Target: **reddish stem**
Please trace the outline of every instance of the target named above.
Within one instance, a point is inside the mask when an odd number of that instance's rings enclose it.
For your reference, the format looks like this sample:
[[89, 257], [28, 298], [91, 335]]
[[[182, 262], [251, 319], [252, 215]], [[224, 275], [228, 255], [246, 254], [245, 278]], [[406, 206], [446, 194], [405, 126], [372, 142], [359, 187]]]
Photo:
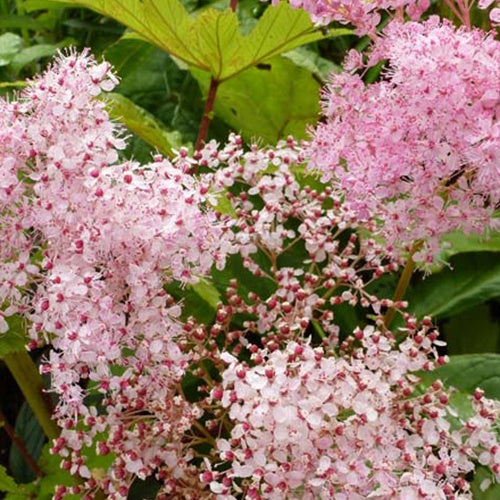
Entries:
[[200, 150], [205, 139], [206, 138], [211, 120], [211, 115], [212, 113], [219, 81], [211, 77], [209, 90], [206, 102], [204, 107], [202, 119], [200, 125], [198, 137], [196, 141], [195, 148], [196, 151]]
[[17, 448], [27, 464], [33, 471], [38, 478], [44, 477], [44, 474], [34, 459], [30, 454], [25, 445], [25, 444], [16, 433], [13, 427], [10, 425], [2, 411], [0, 409], [0, 422], [3, 423], [3, 427], [13, 443]]
[[230, 7], [233, 12], [235, 12], [238, 4], [238, 0], [230, 0]]

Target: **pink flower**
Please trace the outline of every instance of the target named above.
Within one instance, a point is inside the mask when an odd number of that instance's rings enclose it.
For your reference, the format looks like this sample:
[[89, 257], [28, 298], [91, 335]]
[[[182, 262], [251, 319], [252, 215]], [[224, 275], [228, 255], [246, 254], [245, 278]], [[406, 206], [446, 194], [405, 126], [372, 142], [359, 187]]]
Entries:
[[424, 248], [415, 258], [432, 260], [439, 247], [440, 236], [448, 231], [456, 229], [483, 234], [487, 228], [499, 227], [492, 215], [500, 198], [499, 125], [498, 120], [500, 71], [500, 43], [478, 30], [455, 29], [449, 22], [441, 22], [435, 17], [422, 24], [392, 22], [386, 29], [382, 38], [377, 39], [369, 56], [371, 65], [387, 58], [388, 64], [383, 81], [365, 86], [360, 77], [346, 73], [334, 76], [324, 95], [324, 111], [327, 121], [315, 130], [309, 152], [312, 160], [309, 167], [323, 171], [323, 180], [329, 180], [345, 197], [347, 204], [361, 221], [376, 220], [381, 234], [389, 244], [399, 248], [424, 240]]

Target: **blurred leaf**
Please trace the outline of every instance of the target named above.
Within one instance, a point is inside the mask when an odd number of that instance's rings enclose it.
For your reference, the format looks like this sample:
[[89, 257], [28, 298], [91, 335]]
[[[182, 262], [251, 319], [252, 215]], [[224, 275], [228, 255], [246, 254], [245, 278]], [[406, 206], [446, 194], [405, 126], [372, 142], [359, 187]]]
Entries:
[[[58, 455], [52, 455], [49, 451], [51, 444], [46, 444], [43, 449], [39, 463], [42, 470], [45, 474], [42, 478], [37, 481], [36, 486], [37, 493], [36, 500], [52, 500], [55, 487], [58, 485], [72, 486], [78, 483], [77, 478], [73, 477], [68, 471], [60, 468], [61, 457]], [[76, 500], [80, 496], [74, 495], [70, 495], [64, 498], [70, 500]]]
[[9, 15], [5, 16], [5, 15], [0, 18], [0, 29], [29, 29], [35, 31], [44, 31], [44, 26], [31, 16]]
[[[260, 298], [264, 299], [268, 297], [276, 290], [276, 286], [274, 282], [267, 278], [257, 278], [248, 270], [243, 266], [243, 262], [240, 255], [232, 255], [227, 259], [225, 268], [221, 270], [216, 269], [212, 271], [212, 276], [214, 285], [223, 296], [231, 280], [236, 279], [238, 288], [238, 294], [243, 297], [247, 297], [250, 292], [255, 292]], [[259, 252], [250, 256], [264, 269], [269, 267], [268, 259]]]
[[439, 367], [433, 371], [422, 374], [424, 380], [431, 380], [440, 379], [447, 385], [452, 386], [466, 393], [472, 394], [477, 387], [483, 389], [487, 397], [500, 400], [500, 355], [496, 354], [468, 354], [466, 355], [460, 355], [450, 356], [450, 360], [446, 365]]
[[411, 288], [407, 296], [410, 306], [408, 310], [420, 318], [427, 314], [435, 318], [445, 318], [485, 301], [500, 296], [500, 253], [492, 252], [478, 252], [454, 255], [450, 260], [451, 269], [446, 268], [422, 280], [418, 284]]
[[12, 82], [0, 82], [0, 89], [3, 88], [12, 88], [10, 87], [17, 88], [22, 88], [27, 86], [27, 85], [26, 81], [14, 81]]
[[[45, 440], [45, 435], [30, 407], [26, 402], [24, 402], [17, 416], [15, 426], [15, 432], [24, 443], [29, 454], [37, 461], [41, 453]], [[32, 470], [24, 460], [17, 447], [12, 445], [10, 450], [9, 459], [9, 467], [15, 479], [20, 483], [26, 483], [34, 480], [35, 476]]]
[[22, 38], [16, 34], [7, 32], [0, 36], [0, 66], [5, 66], [9, 64], [17, 53], [21, 50], [22, 46]]
[[123, 95], [116, 93], [106, 93], [103, 97], [111, 118], [121, 121], [129, 130], [145, 141], [164, 155], [169, 157], [173, 154], [172, 149], [179, 149], [182, 145], [182, 140], [178, 132], [170, 132], [165, 129], [161, 123], [156, 120], [154, 116]]
[[55, 0], [24, 0], [22, 3], [23, 10], [28, 13], [39, 10], [52, 9], [60, 9], [66, 7], [71, 6], [71, 2], [67, 2]]
[[472, 480], [471, 484], [471, 488], [472, 496], [474, 500], [498, 500], [500, 497], [500, 484], [493, 484], [488, 488], [484, 491], [481, 490], [481, 485], [483, 481], [492, 479], [492, 474], [487, 468], [482, 466], [478, 466], [475, 470], [473, 482]]
[[487, 251], [492, 252], [500, 252], [500, 232], [494, 232], [488, 238], [480, 235], [467, 235], [460, 231], [455, 231], [445, 235], [441, 241], [450, 247], [442, 252], [441, 257], [445, 260], [458, 253]]
[[328, 80], [330, 73], [339, 73], [342, 69], [342, 68], [329, 60], [322, 57], [316, 52], [306, 47], [299, 47], [291, 51], [284, 53], [282, 56], [290, 60], [296, 65], [301, 67], [309, 71], [316, 76], [321, 84], [323, 84]]
[[17, 73], [26, 66], [37, 60], [41, 58], [48, 57], [52, 57], [56, 53], [59, 48], [59, 45], [45, 44], [38, 44], [23, 49], [14, 56], [9, 66]]
[[141, 480], [137, 478], [134, 480], [131, 487], [127, 498], [131, 500], [135, 499], [148, 500], [153, 500], [157, 498], [157, 495], [161, 485], [154, 477], [149, 477], [145, 480]]
[[[28, 403], [24, 402], [17, 416], [15, 426], [15, 432], [24, 443], [29, 454], [36, 462], [40, 456], [45, 440], [45, 435]], [[16, 446], [12, 445], [10, 449], [9, 458], [9, 468], [17, 482], [21, 483], [25, 483], [35, 480], [35, 474], [26, 462]]]
[[[310, 72], [296, 65], [284, 57], [276, 57], [256, 67], [251, 68], [219, 86], [214, 106], [215, 114], [220, 117], [248, 141], [260, 138], [266, 142], [273, 144], [291, 134], [298, 138], [306, 138], [306, 127], [316, 122], [319, 117], [320, 107], [318, 101], [320, 84]], [[206, 73], [193, 70], [192, 72], [204, 92], [208, 92], [209, 78]]]
[[449, 354], [466, 354], [490, 352], [496, 352], [500, 342], [500, 324], [497, 319], [492, 317], [492, 312], [489, 304], [480, 304], [442, 322], [440, 329], [445, 338]]
[[206, 279], [202, 279], [197, 283], [190, 286], [197, 295], [198, 295], [206, 302], [215, 310], [221, 301], [221, 297], [219, 291], [210, 283]]
[[166, 291], [170, 294], [177, 300], [183, 302], [182, 317], [186, 319], [191, 316], [201, 323], [206, 324], [210, 324], [214, 319], [216, 311], [216, 305], [215, 298], [218, 293], [217, 289], [211, 290], [212, 286], [206, 282], [205, 285], [196, 284], [203, 295], [199, 294], [192, 285], [185, 288], [180, 286], [178, 282], [174, 282], [166, 285]]
[[17, 493], [19, 490], [19, 486], [17, 485], [12, 477], [8, 475], [6, 470], [4, 466], [0, 465], [0, 491], [3, 492]]
[[25, 352], [26, 339], [23, 321], [19, 316], [15, 315], [10, 317], [5, 318], [9, 326], [9, 330], [6, 332], [0, 335], [0, 358], [15, 352]]
[[96, 31], [104, 33], [109, 33], [117, 35], [121, 35], [123, 32], [123, 27], [114, 25], [110, 26], [103, 25], [102, 23], [91, 22], [89, 21], [84, 21], [77, 19], [66, 19], [61, 23], [65, 26], [72, 28], [84, 30], [89, 31]]
[[148, 43], [129, 38], [125, 35], [107, 49], [105, 55], [106, 59], [113, 65], [116, 72], [124, 79], [131, 73], [149, 62], [154, 55], [156, 49]]

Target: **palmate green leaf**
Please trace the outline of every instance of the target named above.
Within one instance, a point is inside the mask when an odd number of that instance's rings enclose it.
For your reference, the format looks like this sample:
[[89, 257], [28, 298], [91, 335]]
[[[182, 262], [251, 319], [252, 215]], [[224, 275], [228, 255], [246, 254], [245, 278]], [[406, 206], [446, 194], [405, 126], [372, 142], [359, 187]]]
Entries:
[[286, 2], [281, 2], [276, 7], [268, 7], [255, 27], [244, 40], [244, 48], [242, 55], [244, 62], [238, 61], [236, 66], [230, 74], [234, 74], [260, 62], [298, 47], [327, 37], [333, 37], [352, 34], [352, 30], [344, 28], [336, 29], [319, 29], [312, 24], [308, 13], [301, 9], [294, 9]]
[[182, 140], [180, 134], [176, 132], [169, 132], [163, 126], [153, 115], [145, 110], [123, 95], [116, 93], [108, 93], [103, 96], [106, 106], [111, 117], [120, 121], [132, 132], [162, 153], [167, 156], [171, 156], [173, 154], [172, 150], [181, 148]]
[[182, 4], [179, 0], [66, 0], [61, 3], [85, 7], [89, 8], [105, 16], [110, 17], [130, 28], [143, 38], [158, 47], [190, 64], [207, 69], [206, 62], [200, 59], [193, 50], [192, 40], [188, 36], [194, 22]]
[[[316, 122], [319, 116], [320, 108], [318, 102], [320, 84], [311, 72], [296, 65], [286, 58], [278, 56], [246, 71], [223, 83], [219, 86], [214, 108], [215, 114], [243, 136], [244, 140], [261, 139], [270, 144], [291, 134], [298, 138], [306, 138], [306, 127]], [[192, 69], [192, 73], [198, 81], [203, 91], [207, 91], [209, 83], [208, 74]]]
[[209, 72], [213, 78], [222, 81], [232, 77], [264, 60], [305, 44], [324, 38], [351, 33], [348, 29], [328, 30], [315, 27], [306, 12], [299, 9], [294, 9], [284, 2], [267, 8], [264, 14], [249, 34], [243, 36], [236, 14], [229, 9], [223, 11], [212, 8], [205, 9], [195, 17], [191, 17], [179, 0], [76, 0], [69, 3], [92, 9], [125, 25], [134, 31], [137, 37], [146, 40], [191, 66]]
[[451, 269], [446, 268], [422, 280], [412, 288], [406, 297], [410, 305], [409, 311], [420, 318], [425, 315], [441, 319], [455, 314], [484, 301], [500, 296], [500, 252], [472, 252], [455, 255], [450, 260]]

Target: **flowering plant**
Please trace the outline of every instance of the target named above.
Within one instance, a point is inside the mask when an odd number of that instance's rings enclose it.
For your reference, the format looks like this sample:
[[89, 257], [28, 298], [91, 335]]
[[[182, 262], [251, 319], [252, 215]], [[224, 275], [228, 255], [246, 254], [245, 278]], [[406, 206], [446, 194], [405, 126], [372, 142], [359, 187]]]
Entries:
[[[314, 23], [353, 23], [357, 33], [371, 35], [367, 50], [348, 52], [342, 73], [332, 74], [323, 92], [323, 120], [309, 130], [309, 140], [282, 139], [273, 146], [247, 145], [235, 132], [222, 144], [206, 136], [223, 70], [211, 74], [207, 102], [194, 152], [184, 146], [142, 162], [124, 157], [127, 139], [124, 127], [110, 117], [108, 94], [119, 82], [109, 63], [96, 61], [88, 50], [62, 52], [50, 67], [11, 100], [1, 100], [0, 233], [0, 331], [9, 336], [16, 320], [25, 325], [28, 349], [45, 349], [39, 371], [49, 376], [54, 408], [26, 392], [65, 474], [50, 494], [55, 498], [133, 498], [136, 482], [155, 479], [157, 498], [279, 499], [470, 498], [482, 471], [481, 490], [500, 479], [499, 403], [475, 386], [468, 396], [440, 377], [449, 356], [432, 317], [414, 312], [404, 296], [416, 265], [429, 274], [442, 256], [443, 237], [452, 231], [485, 235], [499, 230], [495, 210], [500, 199], [499, 124], [500, 46], [493, 34], [471, 26], [471, 2], [447, 2], [463, 26], [426, 14], [430, 2], [290, 2], [310, 12]], [[383, 68], [377, 82], [366, 84], [363, 76], [376, 65]], [[498, 8], [482, 1], [495, 23]], [[11, 494], [27, 494], [22, 486], [11, 486]], [[13, 353], [4, 354], [5, 361], [14, 367]], [[388, 24], [376, 29], [389, 11]], [[143, 8], [159, 5], [151, 0]]]

